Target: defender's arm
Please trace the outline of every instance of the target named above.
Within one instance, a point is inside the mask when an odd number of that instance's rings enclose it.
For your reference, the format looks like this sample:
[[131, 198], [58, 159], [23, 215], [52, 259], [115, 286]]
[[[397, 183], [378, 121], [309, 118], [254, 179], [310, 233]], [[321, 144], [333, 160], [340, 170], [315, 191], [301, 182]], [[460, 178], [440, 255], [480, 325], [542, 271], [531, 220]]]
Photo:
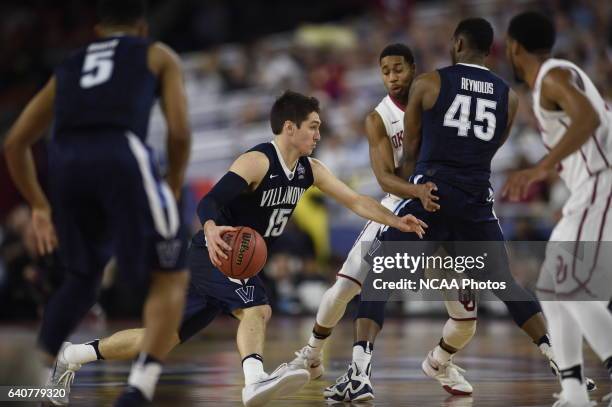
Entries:
[[567, 130], [559, 142], [539, 164], [542, 169], [551, 170], [566, 157], [575, 152], [590, 138], [600, 124], [600, 119], [595, 109], [578, 84], [579, 79], [573, 72], [566, 69], [557, 68], [550, 71], [543, 79], [541, 97], [557, 105], [569, 116], [571, 123], [566, 124]]
[[319, 161], [315, 159], [310, 159], [314, 177], [314, 185], [318, 187], [321, 191], [330, 196], [341, 204], [360, 216], [382, 224], [388, 225], [405, 232], [416, 232], [421, 238], [425, 232], [424, 228], [428, 226], [423, 222], [411, 215], [407, 215], [401, 218], [398, 217], [375, 200], [370, 197], [358, 194], [337, 178]]
[[510, 176], [503, 189], [502, 196], [507, 196], [511, 200], [518, 200], [525, 197], [531, 185], [535, 182], [546, 179], [554, 168], [566, 157], [575, 152], [589, 139], [600, 123], [598, 114], [578, 84], [577, 78], [573, 72], [562, 68], [552, 69], [543, 79], [541, 95], [542, 100], [548, 104], [558, 106], [570, 117], [571, 123], [564, 123], [567, 127], [566, 131], [559, 142], [535, 167], [515, 172]]
[[392, 148], [383, 122], [380, 116], [377, 112], [371, 112], [366, 119], [366, 133], [368, 138], [370, 158], [371, 165], [378, 182], [384, 191], [403, 198], [419, 198], [426, 210], [433, 211], [439, 209], [439, 205], [435, 202], [439, 198], [430, 192], [437, 189], [433, 183], [418, 185], [412, 184], [403, 179], [395, 174], [395, 166]]

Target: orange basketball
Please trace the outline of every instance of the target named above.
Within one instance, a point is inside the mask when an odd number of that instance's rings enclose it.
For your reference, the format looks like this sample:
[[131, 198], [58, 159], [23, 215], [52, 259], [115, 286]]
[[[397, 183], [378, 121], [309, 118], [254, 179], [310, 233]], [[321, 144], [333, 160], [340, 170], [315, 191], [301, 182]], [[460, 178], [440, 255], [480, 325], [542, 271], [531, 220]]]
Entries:
[[232, 248], [228, 260], [221, 258], [221, 266], [219, 270], [228, 277], [239, 279], [247, 279], [259, 273], [263, 268], [267, 259], [267, 249], [265, 241], [258, 232], [249, 227], [238, 227], [236, 232], [227, 232], [222, 235], [223, 240]]

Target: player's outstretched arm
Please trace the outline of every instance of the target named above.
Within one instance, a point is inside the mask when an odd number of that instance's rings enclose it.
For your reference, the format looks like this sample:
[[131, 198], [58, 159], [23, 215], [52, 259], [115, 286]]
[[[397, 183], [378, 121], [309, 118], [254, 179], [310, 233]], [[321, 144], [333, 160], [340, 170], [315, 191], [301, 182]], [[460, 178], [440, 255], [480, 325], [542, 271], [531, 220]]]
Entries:
[[269, 161], [265, 154], [255, 151], [244, 153], [234, 161], [229, 170], [200, 201], [197, 208], [197, 212], [202, 225], [211, 262], [217, 267], [221, 266], [220, 258], [228, 259], [226, 252], [231, 251], [231, 247], [221, 238], [224, 232], [237, 230], [232, 226], [220, 226], [216, 224], [222, 208], [230, 203], [246, 190], [255, 190], [269, 169]]
[[366, 119], [366, 131], [368, 139], [371, 165], [378, 182], [384, 191], [403, 198], [416, 198], [420, 199], [425, 209], [429, 211], [435, 211], [439, 209], [439, 204], [436, 202], [439, 198], [432, 192], [438, 189], [435, 184], [431, 182], [424, 184], [412, 184], [395, 174], [395, 166], [392, 147], [383, 122], [379, 114], [374, 111], [369, 114]]
[[56, 82], [53, 76], [28, 104], [10, 130], [4, 144], [4, 148], [9, 171], [16, 186], [32, 208], [32, 219], [38, 252], [43, 255], [52, 252], [57, 245], [57, 240], [51, 217], [51, 208], [38, 180], [35, 165], [31, 151], [31, 146], [42, 137], [44, 133], [49, 127], [53, 118], [53, 109], [56, 87]]
[[365, 195], [361, 195], [354, 191], [332, 174], [327, 167], [318, 160], [310, 158], [314, 179], [314, 185], [319, 188], [322, 192], [328, 195], [355, 213], [360, 216], [378, 223], [388, 225], [405, 232], [415, 232], [422, 238], [425, 232], [426, 224], [412, 215], [407, 215], [400, 218], [387, 209], [374, 199]]
[[179, 198], [184, 179], [185, 172], [189, 159], [191, 140], [191, 133], [188, 115], [188, 105], [184, 87], [182, 71], [178, 55], [168, 47], [161, 43], [156, 43], [149, 48], [149, 65], [154, 74], [159, 78], [160, 88], [161, 108], [166, 120], [168, 133], [167, 141], [168, 167], [167, 181], [177, 199]]
[[562, 160], [579, 149], [591, 136], [600, 124], [599, 116], [578, 83], [580, 79], [574, 72], [564, 68], [554, 68], [543, 78], [540, 103], [550, 106], [557, 106], [569, 116], [571, 123], [567, 124], [567, 130], [558, 143], [535, 167], [513, 173], [509, 178], [502, 192], [502, 196], [507, 196], [512, 200], [517, 200], [526, 196], [530, 186], [535, 182], [546, 179]]
[[421, 141], [421, 117], [423, 112], [432, 108], [438, 97], [440, 86], [440, 77], [437, 71], [419, 75], [412, 84], [404, 116], [403, 158], [401, 165], [402, 175], [407, 176], [413, 173], [417, 159]]

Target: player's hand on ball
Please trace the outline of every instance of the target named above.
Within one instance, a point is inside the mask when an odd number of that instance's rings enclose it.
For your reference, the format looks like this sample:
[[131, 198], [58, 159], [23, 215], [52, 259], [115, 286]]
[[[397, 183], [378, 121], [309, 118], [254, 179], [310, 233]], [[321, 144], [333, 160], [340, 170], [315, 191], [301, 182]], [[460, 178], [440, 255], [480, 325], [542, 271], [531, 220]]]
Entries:
[[439, 200], [439, 197], [433, 193], [437, 191], [437, 187], [435, 183], [431, 182], [426, 182], [425, 184], [421, 184], [417, 185], [418, 190], [417, 197], [421, 202], [424, 209], [430, 212], [434, 212], [439, 210], [440, 206], [437, 202], [435, 202]]
[[36, 242], [36, 247], [39, 254], [44, 255], [52, 253], [58, 245], [57, 235], [52, 221], [51, 212], [50, 208], [46, 207], [47, 208], [33, 208], [32, 210], [31, 217], [33, 230]]
[[533, 183], [546, 179], [549, 175], [549, 171], [537, 166], [532, 168], [513, 172], [510, 175], [502, 191], [502, 197], [507, 198], [512, 201], [517, 201], [526, 198], [529, 189]]
[[233, 249], [223, 240], [222, 235], [229, 231], [236, 231], [237, 228], [229, 226], [217, 226], [214, 221], [208, 220], [203, 227], [207, 246], [211, 262], [217, 267], [221, 267], [221, 258], [225, 259], [229, 258], [227, 254]]
[[422, 239], [425, 232], [425, 228], [429, 227], [426, 223], [412, 215], [406, 215], [398, 219], [401, 220], [400, 221], [396, 228], [404, 232], [414, 232]]

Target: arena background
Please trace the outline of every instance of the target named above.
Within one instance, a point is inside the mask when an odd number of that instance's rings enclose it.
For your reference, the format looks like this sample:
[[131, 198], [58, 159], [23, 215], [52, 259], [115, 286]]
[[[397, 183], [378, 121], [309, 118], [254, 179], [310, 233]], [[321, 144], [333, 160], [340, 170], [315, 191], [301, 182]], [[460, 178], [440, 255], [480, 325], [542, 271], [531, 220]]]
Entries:
[[[182, 211], [196, 229], [198, 225], [193, 211], [197, 202], [240, 152], [271, 137], [267, 116], [272, 100], [288, 87], [318, 97], [322, 103], [322, 140], [315, 154], [352, 187], [375, 197], [381, 193], [369, 166], [368, 147], [364, 131], [364, 118], [385, 94], [378, 66], [378, 53], [387, 43], [404, 42], [414, 50], [418, 73], [450, 64], [449, 49], [452, 32], [460, 18], [477, 15], [489, 19], [495, 27], [495, 44], [487, 65], [510, 82], [521, 96], [521, 106], [511, 136], [493, 160], [493, 183], [498, 192], [508, 171], [536, 162], [546, 152], [539, 138], [526, 90], [514, 82], [504, 55], [504, 30], [511, 15], [526, 9], [539, 9], [553, 16], [559, 33], [554, 54], [572, 60], [585, 69], [607, 100], [612, 99], [612, 2], [601, 0], [514, 1], [502, 0], [462, 1], [355, 0], [242, 1], [236, 0], [150, 1], [151, 37], [164, 41], [182, 54], [193, 134], [193, 145]], [[27, 101], [51, 75], [54, 66], [73, 49], [92, 39], [96, 13], [92, 2], [56, 1], [3, 1], [0, 10], [0, 141]], [[364, 222], [311, 189], [303, 200], [283, 238], [272, 248], [269, 262], [263, 274], [269, 286], [275, 312], [293, 315], [313, 313]], [[52, 258], [36, 258], [28, 210], [9, 179], [4, 156], [0, 154], [0, 321], [37, 321], [47, 298], [62, 279], [62, 267]], [[508, 240], [547, 240], [567, 193], [557, 178], [535, 185], [522, 203], [507, 203], [497, 196], [495, 209]], [[108, 266], [100, 299], [88, 317], [93, 320], [138, 318], [144, 292], [135, 293]], [[431, 316], [443, 311], [443, 307], [420, 302], [390, 303], [391, 313]], [[157, 108], [152, 118], [150, 141], [163, 159], [165, 130]], [[41, 177], [45, 179], [45, 140], [36, 145], [35, 154]], [[505, 316], [505, 308], [488, 302], [482, 315]]]

